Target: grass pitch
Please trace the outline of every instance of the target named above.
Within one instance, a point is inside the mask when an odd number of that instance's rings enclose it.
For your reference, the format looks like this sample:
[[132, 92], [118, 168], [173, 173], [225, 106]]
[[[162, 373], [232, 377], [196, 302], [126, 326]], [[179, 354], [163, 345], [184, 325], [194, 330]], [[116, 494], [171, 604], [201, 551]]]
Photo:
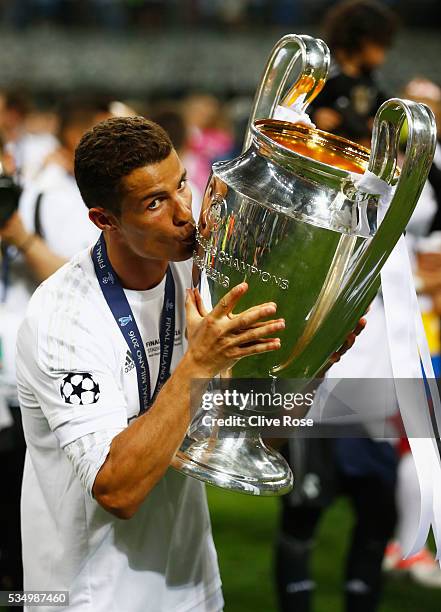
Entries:
[[[273, 584], [273, 545], [278, 517], [279, 500], [275, 498], [258, 498], [207, 487], [215, 542], [218, 553], [225, 600], [225, 612], [278, 612]], [[348, 501], [341, 499], [329, 509], [321, 523], [313, 559], [313, 576], [317, 584], [314, 612], [342, 612], [342, 589], [345, 552], [349, 541], [352, 523], [352, 514]], [[441, 590], [422, 588], [405, 579], [387, 578], [385, 582], [384, 593], [380, 612], [439, 612], [441, 608]]]

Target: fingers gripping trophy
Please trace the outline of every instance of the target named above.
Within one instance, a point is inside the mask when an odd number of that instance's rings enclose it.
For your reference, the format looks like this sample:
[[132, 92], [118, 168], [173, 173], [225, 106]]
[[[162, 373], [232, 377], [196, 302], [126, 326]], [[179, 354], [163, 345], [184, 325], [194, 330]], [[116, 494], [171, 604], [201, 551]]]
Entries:
[[[193, 278], [196, 287], [201, 281], [208, 282], [213, 304], [217, 303], [237, 284], [246, 281], [249, 289], [241, 301], [242, 310], [266, 302], [277, 303], [277, 316], [285, 318], [285, 330], [280, 333], [281, 350], [248, 357], [238, 361], [229, 374], [234, 378], [311, 379], [320, 372], [363, 314], [379, 288], [381, 269], [403, 231], [414, 209], [430, 168], [435, 149], [435, 123], [431, 111], [423, 104], [397, 99], [388, 100], [378, 110], [374, 124], [371, 151], [357, 144], [305, 124], [305, 109], [325, 85], [329, 64], [329, 50], [323, 41], [302, 35], [287, 35], [278, 42], [271, 53], [255, 98], [242, 154], [234, 160], [215, 163], [206, 190], [197, 229], [197, 247], [194, 255]], [[289, 491], [294, 483], [291, 470], [281, 455], [264, 444], [258, 433], [251, 428], [223, 437], [219, 426], [205, 427], [198, 411], [173, 465], [184, 473], [221, 487], [255, 495], [280, 495]], [[407, 122], [408, 136], [404, 162], [400, 171], [397, 167], [398, 143], [403, 122]], [[394, 194], [385, 215], [379, 216], [381, 185], [394, 186]], [[287, 88], [288, 79], [296, 68], [301, 70], [292, 88]]]

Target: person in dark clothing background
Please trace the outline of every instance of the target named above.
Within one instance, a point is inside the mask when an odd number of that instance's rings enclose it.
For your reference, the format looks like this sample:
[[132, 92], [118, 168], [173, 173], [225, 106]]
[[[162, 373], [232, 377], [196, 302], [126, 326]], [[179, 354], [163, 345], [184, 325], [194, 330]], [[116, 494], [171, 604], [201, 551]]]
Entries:
[[369, 146], [374, 116], [378, 108], [389, 97], [382, 90], [376, 79], [375, 72], [384, 62], [395, 35], [398, 23], [394, 14], [386, 6], [370, 0], [349, 0], [335, 5], [326, 16], [323, 27], [325, 39], [330, 48], [333, 60], [325, 87], [311, 106], [311, 118], [318, 128]]

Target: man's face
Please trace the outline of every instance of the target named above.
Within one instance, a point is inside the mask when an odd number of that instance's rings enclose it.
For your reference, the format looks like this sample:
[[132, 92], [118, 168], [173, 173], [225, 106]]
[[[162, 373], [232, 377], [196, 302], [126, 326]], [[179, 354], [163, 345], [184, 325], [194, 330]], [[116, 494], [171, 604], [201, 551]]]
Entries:
[[182, 163], [173, 149], [169, 156], [163, 161], [137, 169], [122, 179], [122, 189], [123, 193], [121, 214], [117, 224], [121, 239], [136, 254], [147, 259], [158, 260], [181, 261], [188, 259], [192, 254], [195, 241], [195, 230], [191, 207], [192, 195], [186, 180], [186, 173]]
[[363, 71], [369, 73], [383, 65], [385, 61], [387, 49], [383, 46], [370, 41], [363, 41], [360, 48], [359, 54], [360, 64]]

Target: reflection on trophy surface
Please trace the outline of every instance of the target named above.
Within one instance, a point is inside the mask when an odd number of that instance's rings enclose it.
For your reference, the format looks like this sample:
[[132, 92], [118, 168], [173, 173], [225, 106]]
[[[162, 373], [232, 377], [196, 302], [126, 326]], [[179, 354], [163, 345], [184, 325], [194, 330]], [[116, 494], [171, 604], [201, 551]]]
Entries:
[[[433, 116], [425, 105], [394, 99], [382, 105], [376, 116], [371, 152], [361, 146], [306, 125], [285, 120], [292, 108], [301, 113], [324, 85], [329, 64], [329, 51], [323, 42], [307, 36], [287, 35], [274, 48], [256, 97], [243, 154], [234, 160], [215, 163], [206, 189], [197, 230], [197, 246], [194, 254], [193, 283], [208, 282], [213, 304], [240, 282], [246, 281], [250, 288], [241, 302], [241, 310], [270, 300], [278, 304], [278, 315], [286, 320], [286, 328], [280, 335], [282, 346], [280, 350], [240, 360], [231, 371], [234, 378], [312, 379], [324, 367], [332, 353], [337, 350], [366, 309], [379, 287], [379, 272], [410, 218], [427, 175], [434, 152], [435, 132]], [[177, 458], [177, 466], [186, 473], [223, 487], [259, 495], [284, 494], [292, 485], [292, 474], [281, 456], [264, 445], [257, 433], [246, 430], [222, 439], [218, 429], [201, 426], [200, 415], [196, 416]], [[377, 214], [381, 192], [374, 183], [359, 181], [367, 170], [381, 184], [395, 186], [395, 192], [383, 222], [377, 228]], [[405, 160], [400, 174], [396, 166], [398, 140], [404, 120], [409, 132]], [[302, 61], [300, 76], [286, 95], [285, 86], [298, 59]]]

